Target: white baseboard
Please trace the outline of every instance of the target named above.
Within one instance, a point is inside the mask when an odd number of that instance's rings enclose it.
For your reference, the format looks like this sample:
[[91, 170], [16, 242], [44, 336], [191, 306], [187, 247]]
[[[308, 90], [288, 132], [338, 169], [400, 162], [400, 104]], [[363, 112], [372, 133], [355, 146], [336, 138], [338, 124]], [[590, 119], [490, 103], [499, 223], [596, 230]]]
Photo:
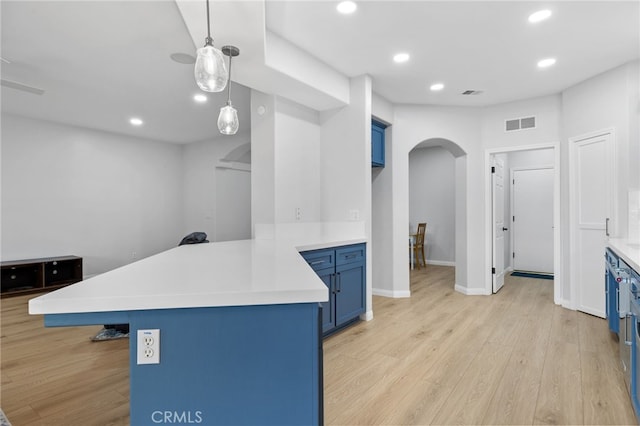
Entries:
[[455, 284], [454, 289], [456, 291], [463, 294], [468, 295], [489, 295], [492, 293], [486, 292], [488, 291], [484, 288], [467, 288], [466, 286], [458, 285], [460, 284]]
[[378, 296], [388, 297], [395, 298], [407, 298], [411, 296], [410, 291], [396, 291], [392, 290], [380, 289], [373, 288], [372, 290], [372, 294]]
[[427, 265], [444, 266], [449, 266], [453, 267], [455, 266], [455, 262], [451, 261], [430, 260], [429, 260], [427, 260]]
[[364, 321], [369, 321], [373, 319], [373, 312], [371, 311], [366, 311], [365, 313], [360, 315], [360, 319]]

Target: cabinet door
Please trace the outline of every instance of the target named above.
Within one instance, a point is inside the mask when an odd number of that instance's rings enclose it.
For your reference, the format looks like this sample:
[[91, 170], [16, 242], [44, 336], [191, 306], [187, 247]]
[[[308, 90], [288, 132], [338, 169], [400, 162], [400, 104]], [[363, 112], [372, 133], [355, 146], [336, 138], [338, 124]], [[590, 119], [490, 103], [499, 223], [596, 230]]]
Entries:
[[385, 167], [385, 135], [384, 137], [385, 128], [379, 124], [375, 122], [372, 123], [371, 144], [372, 166], [375, 167]]
[[364, 296], [365, 272], [365, 262], [359, 262], [357, 263], [352, 263], [336, 267], [335, 290], [335, 312], [336, 326], [339, 326], [356, 318], [365, 311]]
[[334, 268], [329, 268], [325, 269], [319, 270], [316, 273], [327, 287], [329, 291], [329, 301], [320, 303], [322, 310], [322, 334], [326, 333], [336, 327], [335, 314], [335, 279]]
[[607, 317], [610, 331], [617, 333], [619, 333], [619, 324], [620, 322], [617, 304], [618, 304], [618, 284], [612, 273], [608, 272], [606, 274], [606, 291], [607, 301], [606, 305]]

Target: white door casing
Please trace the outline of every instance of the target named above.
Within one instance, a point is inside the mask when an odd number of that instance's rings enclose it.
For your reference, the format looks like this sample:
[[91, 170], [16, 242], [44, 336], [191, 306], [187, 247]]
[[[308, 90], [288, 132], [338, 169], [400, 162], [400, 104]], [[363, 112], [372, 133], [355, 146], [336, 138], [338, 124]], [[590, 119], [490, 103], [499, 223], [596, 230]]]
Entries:
[[550, 166], [537, 167], [513, 169], [511, 174], [512, 184], [511, 198], [512, 202], [512, 224], [513, 270], [553, 274], [554, 270], [554, 169]]
[[603, 280], [603, 254], [605, 249], [608, 229], [614, 201], [613, 196], [615, 183], [613, 161], [613, 153], [615, 140], [613, 130], [570, 139], [570, 260], [570, 280], [571, 296], [576, 309], [602, 318], [606, 317], [605, 302], [605, 292]]
[[497, 293], [504, 284], [505, 264], [504, 260], [505, 256], [504, 232], [505, 228], [504, 223], [504, 165], [503, 160], [494, 156], [492, 160], [492, 214], [493, 236], [492, 270], [493, 276], [493, 293]]

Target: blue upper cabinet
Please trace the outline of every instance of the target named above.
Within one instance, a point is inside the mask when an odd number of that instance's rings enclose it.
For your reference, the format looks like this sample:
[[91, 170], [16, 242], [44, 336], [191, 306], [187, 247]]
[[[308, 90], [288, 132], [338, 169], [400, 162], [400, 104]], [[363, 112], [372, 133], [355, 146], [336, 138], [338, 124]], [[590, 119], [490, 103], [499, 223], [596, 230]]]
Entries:
[[383, 124], [372, 119], [371, 151], [372, 161], [372, 167], [385, 167], [385, 131], [386, 125]]

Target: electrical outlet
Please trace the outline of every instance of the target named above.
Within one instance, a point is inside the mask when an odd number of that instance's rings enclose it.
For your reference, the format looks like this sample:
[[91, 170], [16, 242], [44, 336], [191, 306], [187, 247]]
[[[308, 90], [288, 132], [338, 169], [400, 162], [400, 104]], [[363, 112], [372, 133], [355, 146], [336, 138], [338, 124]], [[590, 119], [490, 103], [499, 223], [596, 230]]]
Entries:
[[142, 329], [137, 331], [137, 364], [160, 364], [160, 329]]
[[300, 207], [296, 207], [295, 211], [295, 215], [296, 221], [300, 221], [302, 218], [302, 211]]

